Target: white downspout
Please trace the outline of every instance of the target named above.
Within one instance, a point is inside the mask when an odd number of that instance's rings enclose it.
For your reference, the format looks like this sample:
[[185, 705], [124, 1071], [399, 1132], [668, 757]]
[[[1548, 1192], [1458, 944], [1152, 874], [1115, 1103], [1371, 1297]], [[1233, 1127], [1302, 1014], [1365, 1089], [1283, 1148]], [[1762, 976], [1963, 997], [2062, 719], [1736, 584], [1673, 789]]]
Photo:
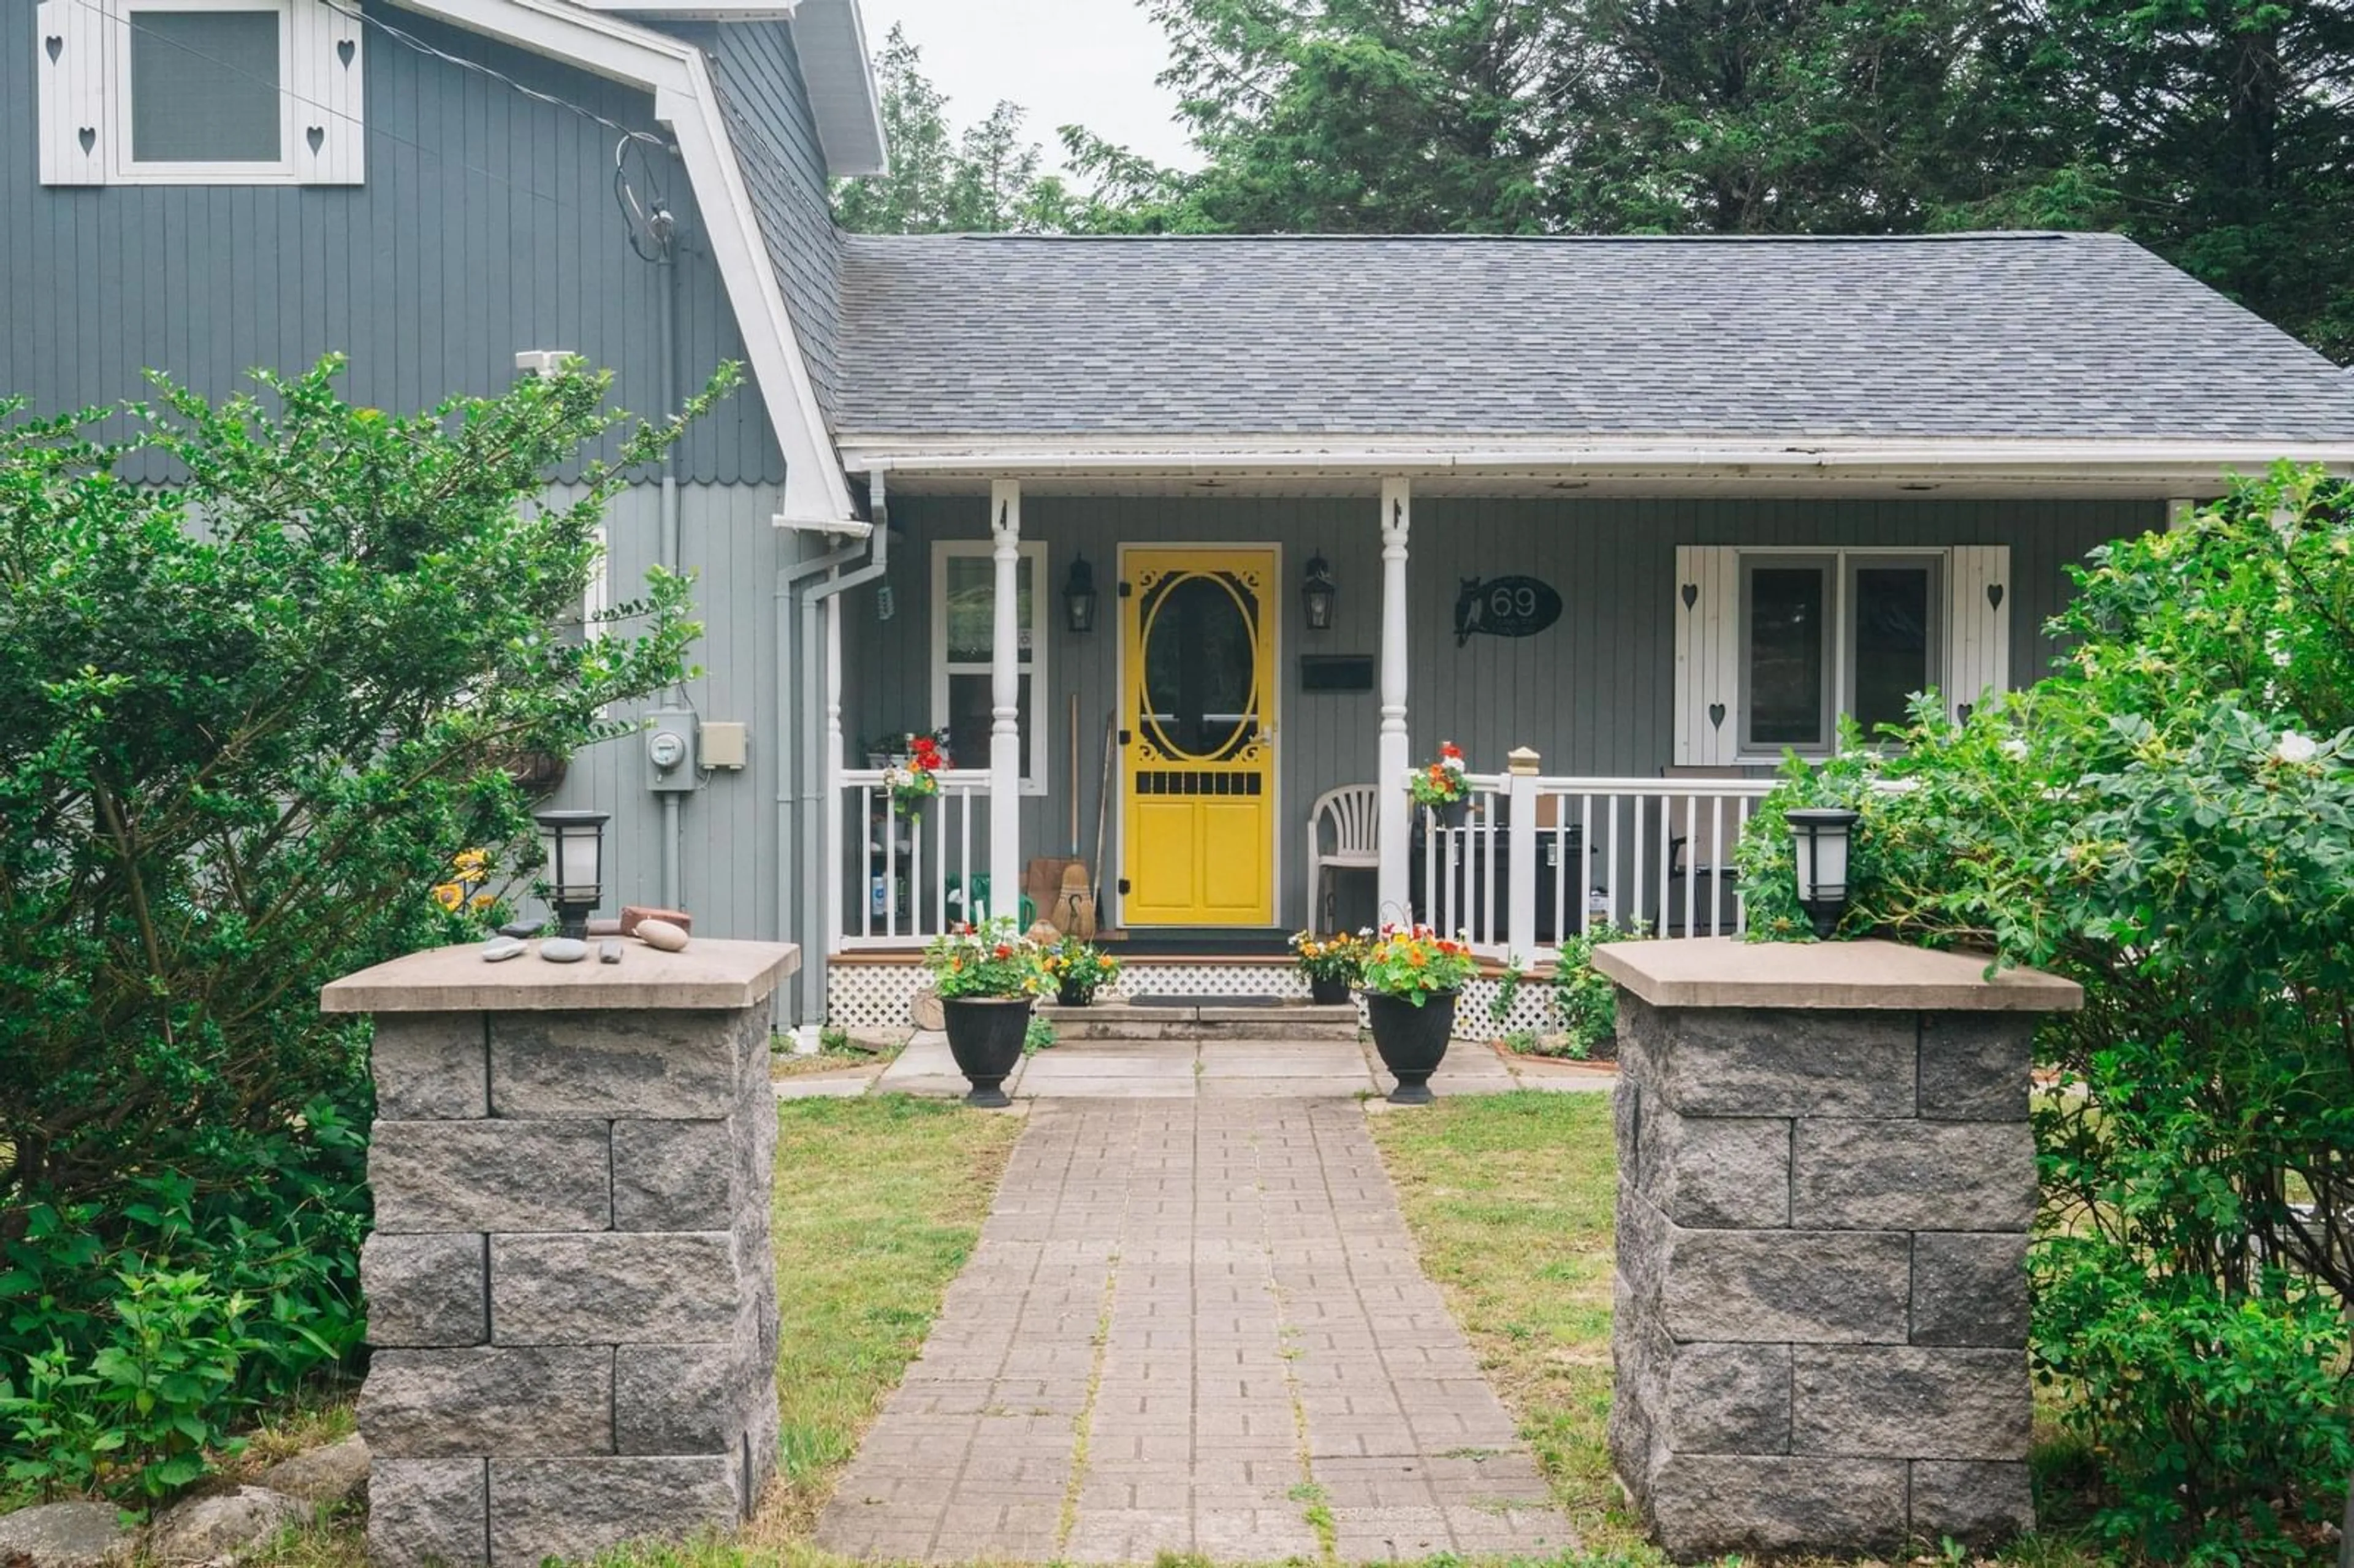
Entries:
[[838, 646], [838, 628], [822, 636], [818, 611], [829, 608], [838, 620], [840, 595], [884, 577], [888, 566], [887, 496], [881, 470], [869, 478], [870, 514], [866, 564], [844, 574], [839, 569], [855, 551], [836, 551], [789, 569], [797, 580], [824, 570], [832, 575], [801, 588], [797, 596], [804, 715], [801, 742], [801, 795], [800, 834], [804, 876], [801, 879], [802, 963], [800, 971], [798, 1025], [811, 1032], [824, 1022], [831, 950], [837, 935], [828, 925], [829, 911], [838, 906], [838, 895], [828, 895], [829, 880], [841, 876], [841, 864], [828, 863], [828, 842], [839, 836], [826, 832], [827, 811], [839, 812], [840, 803], [833, 797], [840, 760], [838, 694], [829, 726], [826, 695], [840, 693], [839, 679], [828, 672], [827, 645]]
[[[777, 900], [777, 939], [783, 940], [796, 933], [790, 914], [794, 890], [817, 884], [825, 873], [806, 846], [806, 835], [797, 833], [794, 770], [785, 765], [790, 745], [798, 744], [803, 777], [815, 752], [811, 734], [817, 726], [819, 673], [815, 666], [817, 640], [804, 631], [811, 611], [796, 589], [809, 577], [836, 571], [860, 556], [861, 546], [852, 543], [778, 569], [774, 588], [776, 652], [774, 677], [779, 760], [775, 794], [777, 846], [774, 879]], [[799, 988], [794, 1021], [813, 1029], [823, 1021], [824, 960], [833, 935], [822, 927], [822, 908], [812, 925], [805, 899], [800, 935], [804, 962], [794, 981]], [[823, 794], [822, 785], [809, 800], [801, 819], [813, 822]], [[797, 879], [794, 874], [796, 841], [801, 842], [807, 874]]]

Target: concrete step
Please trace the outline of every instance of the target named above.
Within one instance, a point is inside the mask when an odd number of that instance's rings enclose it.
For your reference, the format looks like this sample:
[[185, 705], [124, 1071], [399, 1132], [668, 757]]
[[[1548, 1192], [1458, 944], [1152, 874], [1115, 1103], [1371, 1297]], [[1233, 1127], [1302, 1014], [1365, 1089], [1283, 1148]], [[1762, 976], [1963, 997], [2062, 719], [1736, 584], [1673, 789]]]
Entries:
[[1121, 1002], [1099, 1002], [1076, 1009], [1051, 1003], [1041, 1005], [1038, 1014], [1054, 1024], [1059, 1040], [1104, 1042], [1308, 1041], [1356, 1041], [1360, 1025], [1354, 1005], [1318, 1006], [1303, 1002], [1243, 1007], [1212, 1001], [1170, 1005], [1141, 1005]]

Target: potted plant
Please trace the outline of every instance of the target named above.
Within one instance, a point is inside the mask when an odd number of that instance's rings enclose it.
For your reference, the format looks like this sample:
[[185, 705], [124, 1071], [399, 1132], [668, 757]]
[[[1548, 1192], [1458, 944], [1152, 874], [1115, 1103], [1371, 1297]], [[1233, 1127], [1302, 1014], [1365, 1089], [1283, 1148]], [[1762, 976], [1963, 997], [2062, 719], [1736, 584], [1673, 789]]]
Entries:
[[966, 1103], [979, 1107], [1002, 1107], [1011, 1104], [1002, 1086], [1021, 1058], [1034, 1001], [1046, 982], [1037, 945], [1023, 936], [1011, 917], [993, 920], [977, 930], [968, 925], [934, 939], [924, 954], [941, 1006], [950, 1049], [958, 1066], [972, 1086]]
[[1464, 754], [1451, 742], [1442, 741], [1436, 760], [1409, 773], [1406, 786], [1414, 803], [1435, 810], [1443, 826], [1455, 827], [1461, 825], [1469, 808]]
[[911, 736], [909, 751], [904, 759], [896, 760], [885, 769], [884, 780], [895, 814], [911, 818], [919, 813], [925, 804], [938, 794], [939, 785], [937, 774], [947, 761], [936, 740], [928, 736]]
[[1375, 1045], [1384, 1062], [1399, 1082], [1388, 1098], [1394, 1104], [1423, 1104], [1434, 1098], [1426, 1084], [1445, 1055], [1461, 989], [1477, 970], [1469, 948], [1458, 939], [1447, 939], [1426, 927], [1386, 927], [1364, 955], [1361, 981]]
[[1370, 934], [1341, 933], [1321, 938], [1310, 932], [1300, 932], [1289, 938], [1299, 969], [1310, 983], [1311, 1001], [1318, 1005], [1335, 1005], [1348, 1002], [1352, 988], [1359, 981]]
[[1097, 990], [1116, 980], [1121, 969], [1119, 961], [1092, 944], [1068, 935], [1044, 951], [1040, 959], [1050, 982], [1055, 987], [1057, 1003], [1068, 1007], [1090, 1006]]

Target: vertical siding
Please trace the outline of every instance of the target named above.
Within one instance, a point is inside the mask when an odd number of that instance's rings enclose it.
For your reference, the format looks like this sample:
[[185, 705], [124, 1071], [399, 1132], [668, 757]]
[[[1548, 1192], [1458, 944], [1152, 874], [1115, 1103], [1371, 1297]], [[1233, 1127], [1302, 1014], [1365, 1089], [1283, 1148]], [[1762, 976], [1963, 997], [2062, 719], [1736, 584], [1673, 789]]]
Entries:
[[[488, 394], [512, 385], [516, 349], [568, 347], [617, 372], [619, 403], [649, 415], [661, 409], [657, 340], [662, 272], [631, 254], [611, 187], [615, 132], [589, 120], [429, 57], [372, 28], [366, 45], [367, 184], [351, 187], [44, 187], [38, 184], [33, 0], [0, 0], [0, 210], [8, 214], [0, 292], [0, 395], [23, 392], [48, 411], [144, 396], [142, 369], [159, 368], [210, 397], [242, 388], [252, 366], [300, 370], [331, 349], [350, 355], [345, 390], [354, 401], [403, 410], [424, 408], [452, 393]], [[631, 127], [656, 130], [648, 96], [386, 5], [368, 7], [426, 42]], [[694, 481], [779, 481], [783, 466], [758, 397], [744, 391], [692, 434], [683, 458]], [[687, 387], [744, 348], [706, 247], [685, 246], [680, 362]], [[668, 190], [690, 240], [700, 222], [682, 172], [671, 168]]]
[[[2013, 548], [2012, 678], [2022, 684], [2045, 673], [2056, 650], [2041, 630], [2069, 591], [2063, 567], [2103, 541], [2163, 524], [2158, 503], [1706, 500], [1480, 501], [1425, 499], [1416, 503], [1409, 576], [1412, 673], [1408, 712], [1414, 756], [1427, 756], [1443, 737], [1464, 746], [1476, 769], [1500, 771], [1513, 746], [1536, 747], [1549, 773], [1652, 776], [1671, 758], [1674, 560], [1678, 544], [1874, 546], [2008, 544]], [[1068, 696], [1081, 695], [1081, 853], [1093, 856], [1102, 726], [1115, 705], [1119, 638], [1113, 568], [1119, 544], [1279, 542], [1284, 547], [1279, 919], [1292, 926], [1305, 919], [1303, 825], [1314, 798], [1339, 784], [1373, 781], [1377, 694], [1301, 693], [1297, 662], [1301, 652], [1379, 655], [1380, 572], [1377, 508], [1373, 500], [1030, 497], [1024, 498], [1024, 536], [1049, 544], [1049, 795], [1023, 801], [1023, 853], [1059, 853], [1068, 833]], [[899, 497], [893, 502], [895, 620], [880, 622], [872, 588], [852, 594], [845, 631], [845, 733], [854, 754], [860, 736], [929, 724], [930, 542], [986, 536], [986, 505], [977, 498]], [[1533, 639], [1473, 638], [1458, 650], [1452, 632], [1454, 599], [1463, 578], [1532, 575], [1555, 587], [1566, 601], [1561, 623]], [[1059, 589], [1073, 556], [1082, 550], [1097, 565], [1103, 599], [1096, 632], [1078, 638], [1063, 630]], [[1307, 557], [1321, 550], [1341, 585], [1333, 630], [1310, 637], [1301, 621], [1296, 586]], [[1343, 900], [1343, 919], [1369, 918], [1369, 897], [1353, 912]], [[1115, 867], [1119, 825], [1107, 833]]]
[[[611, 716], [627, 721], [650, 709], [685, 705], [707, 721], [743, 721], [750, 731], [748, 768], [713, 773], [682, 804], [681, 889], [699, 932], [727, 938], [777, 938], [798, 910], [779, 911], [777, 804], [780, 764], [776, 717], [776, 632], [772, 595], [778, 567], [795, 544], [770, 525], [781, 492], [769, 485], [686, 485], [681, 491], [681, 565], [695, 577], [695, 615], [705, 630], [689, 656], [704, 672], [686, 683], [684, 704], [675, 695], [642, 703]], [[662, 798], [648, 789], [642, 737], [634, 733], [590, 747], [577, 756], [553, 803], [612, 812], [608, 833], [608, 913], [628, 903], [658, 903], [661, 888]], [[637, 485], [618, 497], [607, 515], [609, 598], [616, 605], [634, 597], [658, 555], [659, 490]], [[558, 487], [552, 497], [559, 502], [578, 493]]]

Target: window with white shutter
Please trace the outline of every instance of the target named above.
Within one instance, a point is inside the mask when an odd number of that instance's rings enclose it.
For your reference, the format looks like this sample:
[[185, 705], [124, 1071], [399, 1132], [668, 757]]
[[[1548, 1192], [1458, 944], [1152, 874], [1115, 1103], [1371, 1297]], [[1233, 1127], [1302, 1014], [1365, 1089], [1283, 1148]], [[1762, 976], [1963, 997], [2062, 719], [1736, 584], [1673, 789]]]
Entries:
[[159, 184], [211, 185], [359, 184], [365, 177], [363, 26], [357, 16], [324, 0], [39, 0], [36, 33], [41, 181], [53, 185]]
[[1818, 757], [1832, 749], [1840, 718], [1852, 718], [1868, 732], [1904, 720], [1913, 695], [1935, 686], [1956, 718], [1966, 716], [1988, 692], [2008, 689], [2010, 601], [2008, 546], [1969, 546], [1938, 549], [1680, 547], [1677, 559], [1674, 757], [1678, 767], [1716, 767], [1771, 763], [1789, 750]]

